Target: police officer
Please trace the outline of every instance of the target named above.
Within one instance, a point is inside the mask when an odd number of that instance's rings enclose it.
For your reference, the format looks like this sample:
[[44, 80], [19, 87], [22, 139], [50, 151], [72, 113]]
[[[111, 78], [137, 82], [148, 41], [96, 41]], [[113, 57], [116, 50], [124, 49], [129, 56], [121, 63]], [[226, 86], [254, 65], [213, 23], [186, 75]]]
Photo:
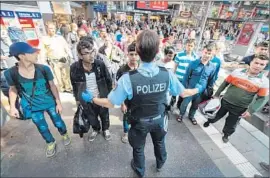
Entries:
[[156, 165], [157, 171], [160, 171], [164, 164], [167, 158], [167, 155], [164, 141], [167, 130], [167, 119], [164, 118], [166, 99], [166, 93], [169, 91], [171, 95], [175, 96], [179, 94], [183, 97], [190, 96], [197, 92], [192, 89], [185, 90], [173, 73], [168, 71], [162, 67], [158, 67], [153, 61], [159, 49], [159, 37], [154, 31], [148, 30], [144, 30], [138, 35], [136, 43], [136, 50], [141, 59], [140, 65], [138, 69], [125, 74], [119, 79], [117, 85], [114, 90], [111, 91], [107, 98], [93, 98], [93, 94], [86, 91], [82, 93], [82, 98], [88, 102], [93, 102], [104, 107], [112, 107], [115, 105], [121, 105], [125, 99], [129, 99], [129, 107], [131, 110], [132, 119], [130, 119], [131, 128], [130, 129], [128, 135], [129, 142], [133, 149], [133, 158], [131, 161], [131, 167], [139, 177], [143, 177], [145, 170], [145, 163], [144, 148], [147, 134], [150, 133], [153, 141], [156, 160]]

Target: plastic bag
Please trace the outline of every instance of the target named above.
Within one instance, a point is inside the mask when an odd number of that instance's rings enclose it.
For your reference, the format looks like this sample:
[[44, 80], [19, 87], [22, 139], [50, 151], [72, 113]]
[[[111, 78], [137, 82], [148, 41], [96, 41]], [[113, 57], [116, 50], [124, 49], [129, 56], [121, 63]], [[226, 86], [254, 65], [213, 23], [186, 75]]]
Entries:
[[83, 110], [83, 107], [80, 105], [79, 104], [76, 112], [74, 116], [73, 125], [73, 133], [75, 134], [79, 134], [81, 138], [82, 136], [83, 138], [83, 134], [88, 132], [90, 128], [90, 124]]

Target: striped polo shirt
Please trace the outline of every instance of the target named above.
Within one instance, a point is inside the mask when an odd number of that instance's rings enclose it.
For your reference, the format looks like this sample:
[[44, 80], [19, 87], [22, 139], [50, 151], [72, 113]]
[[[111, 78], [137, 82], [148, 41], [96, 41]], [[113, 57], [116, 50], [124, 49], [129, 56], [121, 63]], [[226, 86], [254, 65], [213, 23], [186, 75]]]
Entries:
[[251, 102], [252, 102], [255, 95], [259, 96], [260, 97], [265, 97], [269, 95], [269, 81], [267, 77], [262, 73], [256, 76], [248, 76], [247, 73], [247, 69], [237, 69], [231, 73], [226, 79], [226, 80], [230, 85], [227, 90], [223, 98], [228, 102], [239, 107], [247, 108]]
[[186, 51], [181, 51], [183, 52], [180, 52], [176, 55], [175, 60], [175, 61], [178, 65], [176, 71], [176, 75], [180, 82], [182, 82], [184, 78], [184, 76], [186, 73], [188, 67], [191, 61], [193, 61], [197, 59], [196, 53], [192, 52], [191, 56], [187, 56]]

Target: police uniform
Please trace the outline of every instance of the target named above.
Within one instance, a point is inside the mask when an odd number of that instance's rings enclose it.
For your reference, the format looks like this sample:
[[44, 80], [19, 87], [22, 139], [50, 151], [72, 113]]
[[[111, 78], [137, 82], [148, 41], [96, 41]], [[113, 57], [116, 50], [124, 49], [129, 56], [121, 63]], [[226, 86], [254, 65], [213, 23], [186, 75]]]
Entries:
[[167, 119], [164, 118], [166, 99], [166, 94], [169, 90], [170, 94], [174, 96], [181, 94], [183, 92], [184, 88], [175, 75], [164, 68], [158, 66], [152, 62], [153, 63], [141, 63], [138, 69], [123, 75], [118, 81], [116, 88], [110, 92], [108, 98], [111, 103], [115, 105], [121, 105], [125, 99], [128, 99], [132, 117], [131, 122], [131, 127], [128, 135], [130, 144], [133, 148], [133, 156], [135, 171], [140, 176], [144, 176], [145, 166], [144, 147], [147, 134], [150, 132], [153, 141], [156, 159], [157, 168], [161, 168], [166, 160], [167, 156], [164, 139], [167, 132]]

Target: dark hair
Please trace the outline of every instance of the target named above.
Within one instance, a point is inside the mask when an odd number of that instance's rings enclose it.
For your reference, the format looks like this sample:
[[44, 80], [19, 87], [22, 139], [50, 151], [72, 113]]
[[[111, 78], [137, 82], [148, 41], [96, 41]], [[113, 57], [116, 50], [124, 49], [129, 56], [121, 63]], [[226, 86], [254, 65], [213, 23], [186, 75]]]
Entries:
[[92, 43], [88, 40], [80, 40], [77, 46], [77, 51], [80, 55], [81, 54], [81, 50], [83, 49], [87, 49], [92, 50], [94, 47], [93, 43]]
[[104, 45], [100, 47], [98, 51], [100, 53], [106, 56], [106, 55], [105, 51], [107, 47], [108, 46]]
[[186, 44], [192, 44], [192, 42], [195, 46], [195, 40], [193, 39], [188, 39], [186, 42]]
[[261, 60], [265, 60], [269, 61], [269, 57], [265, 55], [255, 55], [255, 56], [252, 60], [252, 61], [256, 58], [260, 59]]
[[20, 61], [20, 60], [19, 56], [13, 56], [17, 59], [16, 60]]
[[175, 50], [173, 46], [168, 46], [164, 49], [164, 53], [165, 55], [170, 54], [174, 54], [175, 52]]
[[268, 49], [269, 45], [269, 42], [265, 41], [261, 42], [260, 42], [254, 46], [258, 47], [267, 47]]
[[84, 41], [83, 40], [87, 41], [93, 45], [94, 45], [94, 38], [90, 36], [82, 36], [80, 39], [80, 41]]
[[78, 28], [82, 28], [80, 27], [84, 24], [82, 22], [78, 22]]
[[144, 30], [138, 35], [136, 43], [136, 50], [138, 54], [143, 62], [149, 62], [153, 61], [155, 57], [159, 50], [159, 42], [160, 44], [159, 36], [154, 31], [150, 30]]
[[128, 47], [128, 52], [136, 51], [136, 42], [135, 41], [131, 43]]
[[216, 48], [214, 43], [211, 43], [207, 45], [203, 48], [206, 49], [208, 51], [212, 51]]

